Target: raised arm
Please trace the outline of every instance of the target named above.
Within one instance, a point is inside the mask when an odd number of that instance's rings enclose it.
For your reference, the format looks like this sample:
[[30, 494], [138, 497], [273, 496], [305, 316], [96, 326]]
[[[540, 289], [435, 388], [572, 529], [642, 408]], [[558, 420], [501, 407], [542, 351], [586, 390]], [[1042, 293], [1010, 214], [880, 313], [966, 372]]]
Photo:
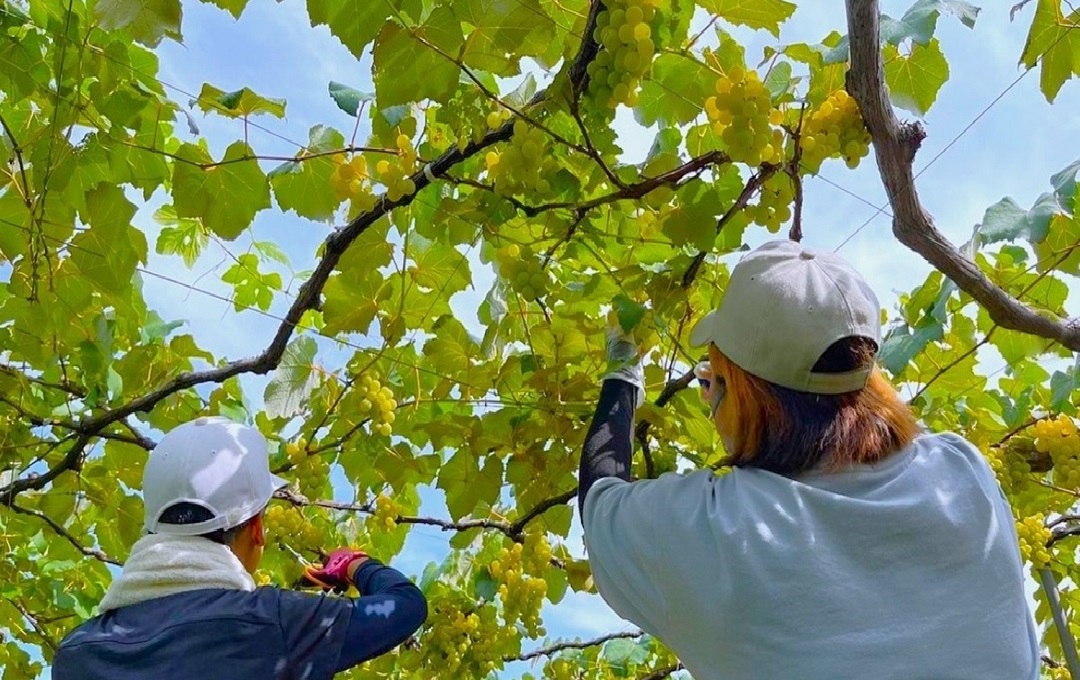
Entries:
[[607, 355], [609, 370], [603, 381], [599, 401], [585, 443], [580, 464], [578, 494], [579, 509], [583, 514], [585, 500], [589, 490], [596, 481], [605, 477], [615, 477], [629, 481], [632, 450], [632, 438], [635, 408], [642, 403], [644, 396], [643, 373], [635, 343], [617, 327], [609, 330], [607, 338]]
[[338, 663], [338, 673], [387, 652], [408, 639], [427, 619], [427, 602], [420, 589], [398, 571], [375, 560], [368, 559], [354, 569], [352, 580], [362, 595], [353, 602], [353, 612], [347, 628]]

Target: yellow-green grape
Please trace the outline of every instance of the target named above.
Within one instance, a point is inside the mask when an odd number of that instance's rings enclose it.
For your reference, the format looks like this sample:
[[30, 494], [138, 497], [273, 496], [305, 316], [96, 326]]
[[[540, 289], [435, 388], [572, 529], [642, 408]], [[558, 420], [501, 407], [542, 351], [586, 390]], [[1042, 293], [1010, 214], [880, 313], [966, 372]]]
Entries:
[[394, 164], [385, 159], [379, 161], [376, 165], [376, 171], [379, 180], [386, 188], [386, 196], [391, 201], [398, 201], [407, 195], [411, 195], [416, 189], [414, 181], [409, 176], [415, 168], [417, 157], [409, 139], [405, 134], [397, 136], [397, 144], [400, 154], [400, 162]]
[[277, 505], [273, 505], [267, 509], [264, 515], [264, 522], [269, 540], [294, 547], [318, 548], [320, 541], [320, 531], [296, 507], [287, 508]]
[[1035, 447], [1039, 452], [1050, 455], [1053, 463], [1053, 481], [1056, 486], [1067, 489], [1080, 489], [1080, 433], [1074, 420], [1066, 415], [1059, 415], [1054, 418], [1043, 419], [1036, 422], [1032, 429], [1035, 436]]
[[781, 225], [791, 218], [791, 206], [795, 193], [794, 184], [788, 174], [781, 172], [777, 172], [768, 178], [761, 188], [758, 203], [747, 207], [746, 214], [752, 221], [767, 228], [772, 233], [779, 231]]
[[363, 375], [360, 380], [358, 388], [364, 394], [359, 404], [361, 414], [370, 417], [370, 432], [384, 436], [390, 436], [392, 432], [392, 426], [396, 419], [396, 409], [398, 405], [393, 392], [389, 387], [382, 384], [377, 377], [369, 375]]
[[537, 637], [545, 634], [540, 619], [540, 613], [547, 590], [547, 583], [543, 576], [546, 569], [550, 568], [551, 549], [545, 537], [538, 533], [526, 534], [524, 543], [514, 543], [512, 547], [501, 549], [496, 559], [489, 563], [488, 570], [494, 579], [500, 583], [498, 591], [503, 607], [503, 617], [508, 625], [519, 622], [530, 636]]
[[491, 130], [498, 128], [506, 122], [511, 117], [512, 113], [509, 109], [501, 107], [493, 111], [489, 112], [486, 118], [487, 127]]
[[716, 95], [707, 99], [705, 105], [707, 115], [712, 124], [714, 133], [721, 137], [727, 152], [733, 161], [755, 166], [765, 163], [772, 163], [782, 155], [782, 133], [775, 137], [772, 126], [773, 110], [769, 92], [754, 70], [747, 71], [739, 66], [727, 70], [715, 83]]
[[374, 501], [374, 511], [371, 517], [372, 522], [377, 528], [389, 531], [397, 528], [397, 519], [401, 514], [401, 507], [394, 499], [389, 496], [381, 493]]
[[1049, 669], [1049, 676], [1050, 680], [1072, 680], [1072, 676], [1067, 666], [1062, 665]]
[[335, 167], [331, 177], [331, 185], [339, 201], [351, 200], [354, 208], [362, 212], [372, 209], [376, 202], [376, 197], [371, 190], [370, 181], [366, 160], [363, 156], [354, 155], [347, 162], [344, 154], [336, 154], [331, 158], [335, 163]]
[[488, 606], [475, 608], [470, 611], [462, 609], [462, 603], [442, 599], [432, 603], [429, 621], [420, 641], [420, 651], [410, 651], [402, 655], [401, 664], [403, 669], [409, 671], [423, 670], [421, 677], [445, 676], [450, 677], [470, 677], [481, 678], [502, 667], [502, 649], [511, 639], [513, 632], [498, 621], [495, 608]]
[[548, 136], [543, 130], [519, 119], [514, 122], [514, 132], [507, 146], [502, 152], [490, 151], [485, 155], [485, 166], [496, 192], [501, 195], [510, 195], [522, 193], [529, 193], [535, 196], [545, 196], [551, 192], [551, 185], [547, 178], [559, 170], [558, 163], [548, 151]]
[[527, 299], [531, 300], [540, 298], [548, 293], [549, 279], [540, 262], [530, 248], [521, 248], [514, 243], [509, 246], [498, 249], [496, 254], [498, 263], [499, 275], [507, 281], [512, 289]]
[[1037, 569], [1047, 565], [1050, 560], [1050, 554], [1047, 543], [1051, 537], [1051, 532], [1045, 525], [1045, 516], [1040, 514], [1017, 519], [1017, 532], [1022, 560], [1029, 562]]
[[871, 138], [863, 122], [856, 101], [844, 90], [836, 90], [812, 112], [808, 112], [803, 122], [801, 137], [801, 163], [808, 172], [816, 173], [825, 159], [833, 157], [842, 157], [850, 168], [856, 167], [861, 159], [868, 154]]
[[544, 673], [543, 677], [553, 680], [577, 680], [578, 676], [579, 666], [563, 658], [555, 658], [549, 660], [544, 667]]
[[294, 474], [301, 494], [308, 496], [317, 495], [322, 490], [329, 475], [329, 464], [318, 455], [308, 450], [305, 439], [301, 439], [296, 442], [290, 442], [286, 447], [286, 453], [293, 466]]
[[1018, 452], [1011, 452], [998, 447], [992, 447], [986, 454], [987, 460], [998, 479], [1000, 485], [1007, 494], [1014, 497], [1020, 494], [1029, 486], [1032, 476], [1032, 472], [1029, 462]]
[[593, 36], [602, 49], [588, 66], [589, 89], [598, 102], [612, 108], [625, 104], [632, 107], [637, 105], [640, 82], [650, 68], [655, 52], [652, 23], [663, 0], [607, 0], [604, 11], [598, 14]]

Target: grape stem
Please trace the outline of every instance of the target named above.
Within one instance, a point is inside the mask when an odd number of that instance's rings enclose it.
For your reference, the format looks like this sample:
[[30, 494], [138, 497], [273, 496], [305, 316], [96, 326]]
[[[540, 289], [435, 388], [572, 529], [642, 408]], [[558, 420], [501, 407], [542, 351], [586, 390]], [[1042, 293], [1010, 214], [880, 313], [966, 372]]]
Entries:
[[[476, 529], [496, 530], [516, 542], [522, 542], [524, 538], [523, 532], [528, 524], [552, 508], [566, 504], [576, 495], [577, 489], [575, 488], [540, 502], [514, 522], [487, 518], [471, 518], [455, 521], [432, 517], [398, 515], [394, 520], [397, 524], [408, 524], [434, 526], [446, 531], [460, 532]], [[330, 500], [311, 500], [286, 488], [276, 492], [275, 497], [298, 507], [314, 506], [338, 511], [374, 514], [376, 510], [373, 503], [349, 503]], [[558, 567], [561, 563], [552, 562]]]
[[536, 649], [517, 656], [504, 656], [503, 661], [507, 663], [519, 661], [528, 661], [540, 657], [551, 656], [566, 650], [579, 650], [604, 644], [609, 641], [617, 639], [636, 639], [645, 634], [641, 630], [610, 633], [593, 639], [557, 642], [548, 646]]
[[20, 173], [23, 190], [22, 200], [29, 209], [33, 203], [30, 192], [30, 186], [27, 177], [22, 154], [22, 149], [10, 127], [4, 118], [0, 115], [0, 126], [12, 142], [12, 149], [15, 156]]
[[572, 118], [575, 120], [584, 141], [585, 151], [601, 169], [612, 184], [620, 189], [626, 189], [626, 184], [618, 178], [604, 160], [592, 141], [585, 124], [580, 115], [579, 108], [579, 100], [576, 92], [575, 95], [569, 99], [568, 108]]
[[798, 125], [792, 135], [794, 143], [794, 153], [791, 161], [784, 169], [791, 179], [794, 187], [794, 211], [792, 224], [789, 234], [789, 239], [796, 242], [801, 242], [803, 234], [802, 225], [803, 197], [803, 190], [802, 177], [800, 173], [802, 150], [801, 138], [806, 108], [805, 101], [800, 109]]

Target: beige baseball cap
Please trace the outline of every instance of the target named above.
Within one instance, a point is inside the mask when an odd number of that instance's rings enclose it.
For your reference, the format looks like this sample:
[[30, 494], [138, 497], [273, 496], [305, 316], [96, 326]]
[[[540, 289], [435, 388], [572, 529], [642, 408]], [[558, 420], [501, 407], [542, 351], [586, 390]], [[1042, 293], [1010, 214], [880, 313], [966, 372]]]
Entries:
[[[178, 535], [199, 535], [235, 527], [259, 513], [267, 504], [276, 490], [288, 484], [270, 472], [267, 441], [257, 429], [219, 417], [202, 417], [179, 426], [167, 433], [150, 454], [143, 474], [143, 492], [145, 511], [145, 529], [151, 533]], [[213, 515], [212, 519], [194, 524], [170, 524], [159, 521], [163, 512], [178, 503], [191, 503], [205, 508]]]
[[793, 240], [770, 241], [746, 254], [734, 268], [720, 306], [701, 319], [691, 331], [691, 342], [695, 347], [713, 343], [728, 358], [744, 370], [762, 379], [793, 390], [821, 394], [839, 394], [856, 391], [865, 387], [871, 373], [870, 368], [843, 373], [815, 373], [812, 369], [825, 351], [836, 341], [853, 336], [868, 338], [881, 348], [880, 304], [873, 290], [852, 266], [833, 253], [810, 250]]

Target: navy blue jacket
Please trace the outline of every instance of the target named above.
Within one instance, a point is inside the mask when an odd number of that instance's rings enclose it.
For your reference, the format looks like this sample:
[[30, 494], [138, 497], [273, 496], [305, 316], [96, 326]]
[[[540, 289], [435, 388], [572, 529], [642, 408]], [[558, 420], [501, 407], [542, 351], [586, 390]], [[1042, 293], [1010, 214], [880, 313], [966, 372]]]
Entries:
[[356, 585], [364, 596], [352, 599], [269, 588], [247, 591], [212, 589], [189, 591], [109, 611], [80, 625], [63, 640], [56, 654], [52, 671], [53, 680], [182, 680], [231, 680], [239, 678], [323, 680], [392, 649], [413, 634], [427, 618], [427, 603], [420, 590], [401, 573], [371, 559], [355, 572]]

